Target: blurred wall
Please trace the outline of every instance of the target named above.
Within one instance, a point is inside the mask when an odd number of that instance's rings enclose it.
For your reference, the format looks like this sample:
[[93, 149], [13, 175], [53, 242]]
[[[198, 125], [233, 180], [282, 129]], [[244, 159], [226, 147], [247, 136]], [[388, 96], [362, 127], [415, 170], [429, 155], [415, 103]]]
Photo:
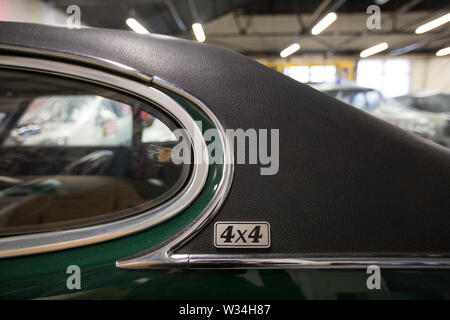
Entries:
[[450, 57], [437, 57], [433, 56], [429, 57], [423, 56], [425, 57], [415, 57], [411, 59], [411, 70], [410, 89], [412, 92], [416, 92], [426, 90], [438, 90], [442, 92], [450, 93]]
[[66, 25], [67, 16], [65, 13], [55, 9], [44, 3], [38, 0], [0, 0], [0, 21], [15, 21], [19, 22], [42, 23], [53, 25]]

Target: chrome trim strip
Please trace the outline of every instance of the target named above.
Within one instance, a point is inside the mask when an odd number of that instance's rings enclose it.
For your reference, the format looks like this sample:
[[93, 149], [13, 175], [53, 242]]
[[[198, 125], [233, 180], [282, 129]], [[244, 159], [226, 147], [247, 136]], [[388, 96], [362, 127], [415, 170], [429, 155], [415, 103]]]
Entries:
[[152, 76], [147, 75], [140, 72], [135, 69], [117, 62], [97, 57], [84, 55], [77, 55], [60, 51], [41, 49], [24, 46], [20, 46], [0, 43], [0, 51], [6, 51], [9, 53], [15, 53], [33, 55], [37, 55], [47, 57], [52, 57], [91, 65], [97, 67], [126, 75], [140, 81], [150, 83], [152, 80]]
[[6, 68], [32, 70], [44, 73], [49, 73], [95, 83], [131, 93], [155, 104], [173, 116], [186, 130], [190, 136], [193, 149], [194, 164], [191, 177], [183, 190], [166, 203], [156, 208], [128, 218], [99, 225], [68, 230], [13, 236], [0, 238], [0, 258], [40, 253], [64, 249], [106, 241], [146, 229], [173, 217], [185, 209], [197, 196], [201, 191], [207, 179], [209, 167], [208, 159], [200, 160], [206, 147], [204, 139], [195, 139], [191, 137], [202, 137], [202, 132], [187, 111], [174, 100], [160, 91], [139, 82], [123, 78], [91, 68], [36, 58], [0, 55], [0, 67]]
[[216, 192], [210, 202], [200, 215], [184, 229], [166, 242], [134, 255], [119, 260], [115, 263], [118, 268], [129, 269], [170, 268], [186, 265], [189, 256], [172, 254], [175, 250], [179, 248], [188, 241], [211, 221], [216, 214], [228, 195], [232, 182], [234, 170], [233, 160], [234, 154], [231, 149], [231, 146], [224, 129], [220, 122], [205, 104], [191, 94], [176, 86], [156, 76], [153, 78], [153, 83], [169, 90], [189, 100], [199, 107], [210, 119], [218, 131], [221, 143], [223, 147], [224, 155], [223, 175]]
[[[291, 255], [287, 254], [282, 255], [270, 254], [265, 255], [261, 254], [257, 255], [232, 255], [228, 254], [220, 255], [196, 254], [190, 254], [187, 258], [189, 268], [209, 268], [242, 269], [328, 269], [342, 269], [365, 268], [370, 265], [376, 265], [386, 268], [450, 268], [450, 259], [435, 257], [353, 257], [346, 256], [328, 257], [311, 256], [295, 254]], [[177, 257], [172, 258], [177, 259]]]
[[376, 265], [381, 267], [390, 269], [394, 268], [409, 269], [427, 269], [431, 268], [440, 269], [450, 269], [450, 258], [441, 257], [360, 257], [332, 256], [326, 257], [301, 255], [297, 254], [217, 254], [173, 254], [167, 256], [163, 261], [145, 260], [137, 261], [133, 264], [126, 265], [119, 267], [133, 269], [161, 269], [170, 268], [193, 269], [357, 269], [366, 268], [370, 265]]

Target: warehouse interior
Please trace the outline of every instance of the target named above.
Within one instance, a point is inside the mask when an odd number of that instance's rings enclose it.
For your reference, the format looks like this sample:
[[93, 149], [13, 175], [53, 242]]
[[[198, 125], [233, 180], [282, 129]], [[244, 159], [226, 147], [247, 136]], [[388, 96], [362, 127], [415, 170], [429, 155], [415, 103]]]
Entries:
[[[433, 0], [314, 0], [307, 1], [291, 0], [125, 0], [121, 1], [105, 0], [0, 0], [0, 20], [39, 23], [65, 26], [73, 16], [73, 5], [78, 10], [80, 27], [96, 27], [128, 30], [132, 32], [159, 34], [183, 38], [223, 47], [239, 52], [298, 81], [308, 84], [358, 108], [371, 111], [369, 95], [361, 101], [361, 88], [375, 90], [380, 97], [395, 104], [405, 106], [406, 113], [415, 112], [413, 116], [424, 117], [431, 112], [438, 112], [445, 122], [450, 120], [450, 23], [449, 3]], [[397, 115], [388, 119], [397, 124], [403, 120]], [[340, 89], [353, 88], [351, 97]], [[450, 140], [445, 137], [439, 140]]]

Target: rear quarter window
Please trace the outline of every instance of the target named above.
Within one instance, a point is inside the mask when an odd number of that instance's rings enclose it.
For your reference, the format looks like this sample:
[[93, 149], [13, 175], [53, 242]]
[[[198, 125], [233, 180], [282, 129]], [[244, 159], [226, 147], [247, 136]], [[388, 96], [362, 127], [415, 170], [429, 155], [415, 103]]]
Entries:
[[188, 164], [177, 165], [170, 161], [170, 149], [178, 142], [172, 131], [180, 126], [171, 117], [149, 103], [116, 91], [74, 80], [25, 71], [0, 70], [0, 236], [64, 229], [96, 224], [121, 218], [154, 208], [167, 201], [181, 189], [189, 176], [190, 168]]

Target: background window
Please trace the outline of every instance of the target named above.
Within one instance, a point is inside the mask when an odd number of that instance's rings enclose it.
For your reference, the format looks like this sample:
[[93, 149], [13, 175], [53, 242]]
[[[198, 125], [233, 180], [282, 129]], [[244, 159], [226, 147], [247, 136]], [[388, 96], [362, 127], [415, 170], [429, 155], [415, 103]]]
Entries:
[[308, 83], [310, 78], [309, 73], [309, 67], [307, 66], [290, 66], [284, 68], [284, 74], [294, 79], [303, 83]]
[[322, 66], [311, 66], [310, 69], [310, 82], [315, 83], [332, 83], [336, 82], [336, 67], [334, 66], [329, 65], [326, 65]]
[[289, 66], [284, 68], [284, 74], [294, 79], [303, 83], [332, 83], [336, 82], [337, 78], [337, 70], [335, 66], [331, 65], [320, 65], [316, 66]]
[[407, 94], [409, 90], [410, 72], [410, 62], [406, 59], [389, 59], [385, 60], [371, 59], [360, 60], [357, 65], [357, 84], [363, 87], [371, 88], [380, 90], [385, 96], [390, 97]]

